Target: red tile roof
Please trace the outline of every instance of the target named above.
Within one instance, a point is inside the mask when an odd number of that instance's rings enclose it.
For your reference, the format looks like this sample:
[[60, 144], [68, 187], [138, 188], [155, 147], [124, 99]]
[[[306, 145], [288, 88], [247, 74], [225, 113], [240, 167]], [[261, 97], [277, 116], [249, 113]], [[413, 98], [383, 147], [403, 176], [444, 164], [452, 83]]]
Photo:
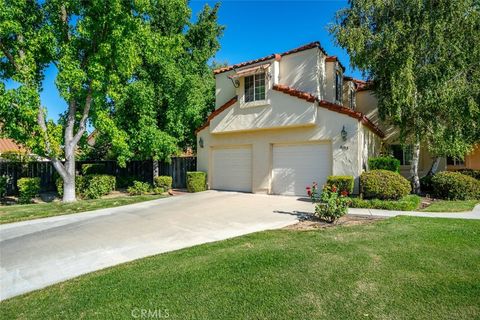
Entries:
[[24, 148], [20, 145], [14, 142], [14, 140], [7, 138], [0, 138], [0, 153], [4, 152], [15, 151], [25, 151], [25, 148]]
[[220, 107], [212, 112], [207, 118], [206, 122], [194, 132], [197, 133], [210, 125], [210, 121], [219, 114], [234, 104], [238, 101], [238, 97], [236, 96], [235, 96]]
[[338, 62], [338, 63], [343, 70], [344, 71], [345, 71], [345, 67], [344, 66], [337, 57], [338, 56], [327, 56], [326, 58], [326, 62]]
[[323, 100], [318, 99], [317, 97], [308, 93], [283, 85], [274, 85], [273, 89], [310, 102], [318, 101], [319, 106], [330, 110], [336, 112], [341, 113], [356, 119], [366, 126], [375, 133], [382, 138], [386, 135], [369, 119], [364, 115], [349, 108]]
[[257, 59], [240, 63], [233, 65], [221, 68], [214, 70], [214, 74], [218, 74], [238, 68], [265, 61], [273, 59], [279, 61], [283, 56], [295, 53], [314, 48], [319, 48], [326, 55], [325, 50], [321, 47], [320, 42], [317, 41], [310, 43], [294, 49], [278, 54], [273, 54]]

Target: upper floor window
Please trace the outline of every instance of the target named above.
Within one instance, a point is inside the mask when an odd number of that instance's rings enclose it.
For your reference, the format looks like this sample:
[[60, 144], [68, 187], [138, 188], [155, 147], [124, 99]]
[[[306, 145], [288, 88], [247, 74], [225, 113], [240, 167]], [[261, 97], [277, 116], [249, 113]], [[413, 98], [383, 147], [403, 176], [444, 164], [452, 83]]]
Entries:
[[340, 71], [336, 71], [335, 84], [335, 97], [336, 101], [342, 101], [342, 77]]
[[447, 165], [458, 166], [465, 166], [465, 164], [464, 160], [458, 159], [460, 158], [451, 157], [447, 157]]
[[391, 145], [390, 148], [391, 148], [392, 156], [400, 161], [400, 165], [410, 165], [413, 158], [413, 149], [411, 145], [404, 146], [400, 145]]
[[249, 102], [261, 100], [265, 100], [265, 73], [259, 73], [245, 77], [245, 102]]

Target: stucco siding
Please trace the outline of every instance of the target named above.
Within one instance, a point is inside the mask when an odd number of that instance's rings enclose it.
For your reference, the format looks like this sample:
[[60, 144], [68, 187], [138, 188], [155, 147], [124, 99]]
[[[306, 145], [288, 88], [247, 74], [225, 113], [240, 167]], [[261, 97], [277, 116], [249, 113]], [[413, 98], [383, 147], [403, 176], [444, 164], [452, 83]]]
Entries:
[[217, 109], [223, 105], [233, 97], [236, 95], [236, 89], [231, 80], [227, 77], [235, 72], [230, 71], [228, 72], [220, 73], [215, 76], [216, 81], [215, 102], [215, 109]]
[[[244, 145], [251, 145], [253, 153], [252, 182], [252, 191], [256, 193], [271, 193], [272, 145], [278, 143], [327, 143], [331, 145], [332, 153], [332, 174], [339, 175], [353, 175], [356, 179], [355, 191], [358, 191], [358, 177], [361, 171], [359, 163], [358, 135], [360, 126], [357, 120], [341, 114], [322, 108], [317, 107], [317, 113], [315, 124], [309, 127], [288, 128], [225, 133], [221, 134], [211, 134], [208, 127], [198, 133], [198, 139], [202, 138], [205, 146], [197, 149], [198, 156], [197, 161], [198, 170], [207, 172], [211, 171], [210, 163], [211, 151], [213, 147]], [[344, 125], [348, 134], [346, 143], [343, 141], [340, 134]], [[298, 99], [297, 105], [291, 105], [293, 109], [309, 104]]]
[[318, 95], [318, 75], [319, 71], [318, 62], [318, 58], [319, 48], [311, 48], [313, 49], [306, 50], [293, 54], [283, 56], [279, 63], [280, 67], [279, 79], [279, 83], [303, 91], [316, 95]]
[[324, 99], [327, 101], [335, 103], [335, 74], [336, 62], [325, 62], [325, 60], [324, 59], [325, 69], [325, 79], [323, 91], [324, 93]]

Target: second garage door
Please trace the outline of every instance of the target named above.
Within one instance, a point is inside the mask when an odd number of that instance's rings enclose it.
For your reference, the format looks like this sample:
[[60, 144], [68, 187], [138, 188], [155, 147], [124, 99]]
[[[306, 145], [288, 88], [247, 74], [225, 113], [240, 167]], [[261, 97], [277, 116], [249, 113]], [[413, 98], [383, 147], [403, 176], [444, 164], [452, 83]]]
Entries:
[[215, 148], [212, 152], [212, 178], [211, 176], [212, 189], [249, 192], [252, 192], [252, 152], [250, 147], [237, 147], [233, 148]]
[[331, 156], [332, 158], [330, 144], [296, 144], [294, 145], [273, 145], [273, 152], [272, 179], [272, 193], [283, 195], [306, 195], [306, 186], [311, 185], [314, 181], [321, 185], [325, 183], [328, 176], [331, 175]]

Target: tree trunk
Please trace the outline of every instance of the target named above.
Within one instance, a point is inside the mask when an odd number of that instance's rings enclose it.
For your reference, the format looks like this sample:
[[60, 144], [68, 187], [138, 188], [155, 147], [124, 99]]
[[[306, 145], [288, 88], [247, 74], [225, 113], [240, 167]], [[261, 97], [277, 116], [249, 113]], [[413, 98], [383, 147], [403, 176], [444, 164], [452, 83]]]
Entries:
[[65, 147], [65, 152], [66, 160], [65, 165], [66, 174], [63, 180], [64, 184], [63, 195], [63, 202], [72, 202], [76, 201], [75, 186], [75, 149], [71, 145]]
[[433, 174], [437, 173], [441, 158], [439, 157], [435, 157], [433, 162], [432, 163], [431, 167], [427, 175], [435, 175]]
[[413, 145], [413, 155], [412, 159], [410, 172], [411, 176], [412, 190], [414, 194], [419, 194], [421, 190], [420, 189], [420, 181], [418, 172], [418, 168], [420, 156], [420, 144], [421, 143], [417, 142]]
[[153, 175], [153, 179], [154, 179], [159, 176], [159, 164], [158, 160], [152, 160]]

